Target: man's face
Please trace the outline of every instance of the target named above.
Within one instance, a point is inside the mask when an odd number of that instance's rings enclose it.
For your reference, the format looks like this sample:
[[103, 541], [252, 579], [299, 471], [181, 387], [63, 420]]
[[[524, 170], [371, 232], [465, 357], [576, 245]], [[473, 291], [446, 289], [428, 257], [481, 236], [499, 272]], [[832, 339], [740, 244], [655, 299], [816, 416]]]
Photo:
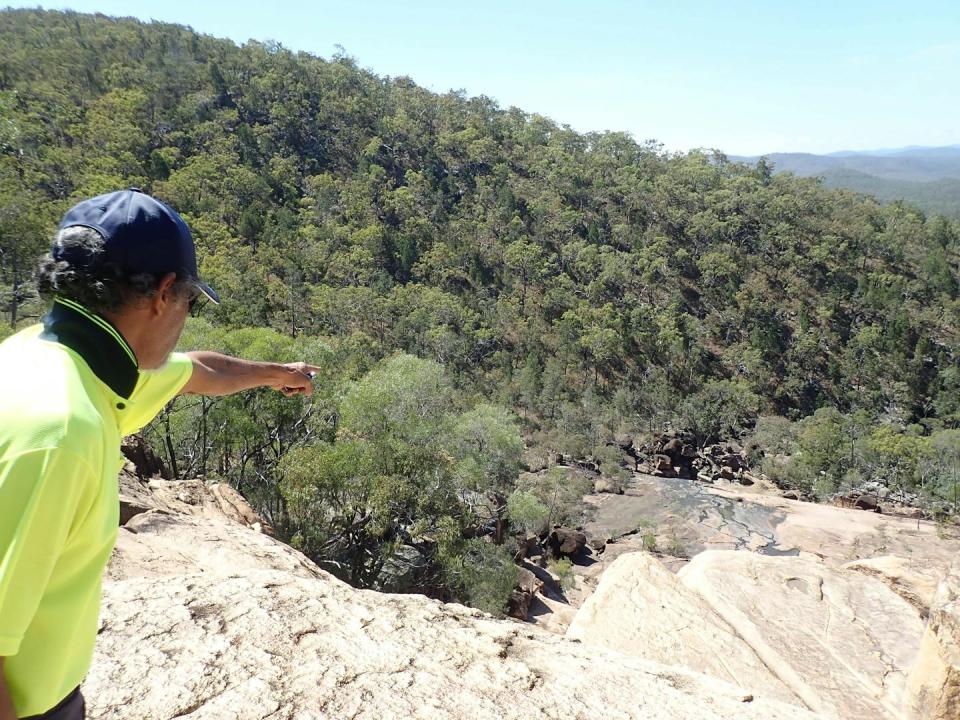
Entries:
[[142, 370], [155, 369], [161, 367], [175, 348], [182, 332], [189, 312], [191, 301], [195, 296], [192, 291], [185, 292], [175, 287], [164, 291], [168, 294], [164, 302], [157, 305], [158, 309], [151, 321], [151, 336], [140, 363]]

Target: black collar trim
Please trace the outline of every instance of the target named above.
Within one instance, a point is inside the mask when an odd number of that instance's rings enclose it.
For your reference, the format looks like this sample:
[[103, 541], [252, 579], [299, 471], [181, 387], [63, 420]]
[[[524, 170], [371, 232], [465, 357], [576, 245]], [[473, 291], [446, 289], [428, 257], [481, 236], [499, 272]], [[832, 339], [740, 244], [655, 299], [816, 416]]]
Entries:
[[113, 325], [100, 316], [93, 314], [71, 301], [57, 299], [43, 320], [44, 329], [40, 336], [42, 339], [60, 344], [75, 351], [87, 364], [97, 377], [121, 397], [129, 398], [136, 386], [139, 376], [139, 370], [131, 349]]

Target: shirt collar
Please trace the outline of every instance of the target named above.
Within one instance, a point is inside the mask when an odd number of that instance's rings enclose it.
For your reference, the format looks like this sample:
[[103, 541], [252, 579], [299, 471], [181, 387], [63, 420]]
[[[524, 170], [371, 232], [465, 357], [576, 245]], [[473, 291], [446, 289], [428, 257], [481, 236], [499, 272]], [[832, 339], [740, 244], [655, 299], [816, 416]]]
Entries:
[[43, 320], [42, 339], [58, 343], [75, 351], [87, 364], [95, 375], [120, 397], [129, 398], [136, 386], [139, 376], [139, 368], [136, 356], [120, 332], [108, 320], [90, 311], [71, 299], [58, 297]]

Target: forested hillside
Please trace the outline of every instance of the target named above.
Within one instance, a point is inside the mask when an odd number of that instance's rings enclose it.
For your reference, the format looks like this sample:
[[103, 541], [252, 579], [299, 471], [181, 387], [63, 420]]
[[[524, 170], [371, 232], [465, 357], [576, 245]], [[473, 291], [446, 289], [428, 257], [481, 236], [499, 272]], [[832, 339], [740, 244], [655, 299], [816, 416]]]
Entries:
[[[358, 584], [388, 586], [383, 569], [405, 563], [392, 577], [428, 558], [427, 580], [469, 595], [475, 567], [503, 568], [503, 557], [471, 539], [487, 519], [498, 535], [509, 518], [518, 526], [558, 517], [557, 488], [517, 487], [522, 434], [533, 448], [596, 457], [607, 469], [615, 465], [608, 444], [617, 432], [647, 433], [669, 422], [703, 442], [752, 430], [758, 416], [782, 416], [760, 426], [794, 461], [784, 481], [821, 489], [892, 468], [913, 486], [925, 452], [960, 445], [958, 223], [791, 176], [773, 175], [768, 164], [735, 164], [720, 154], [669, 154], [620, 133], [586, 134], [484, 97], [429, 93], [407, 78], [383, 78], [361, 69], [348, 56], [326, 60], [271, 44], [237, 45], [177, 26], [65, 13], [0, 11], [0, 290], [10, 328], [34, 321], [42, 311], [30, 288], [31, 273], [64, 209], [79, 198], [134, 184], [174, 205], [194, 230], [203, 275], [225, 299], [190, 321], [182, 344], [266, 357], [302, 358], [329, 368], [316, 399], [290, 401], [264, 392], [219, 401], [182, 399], [151, 428], [151, 441], [181, 476], [226, 477], [268, 513], [281, 532]], [[930, 486], [948, 498], [947, 473]]]

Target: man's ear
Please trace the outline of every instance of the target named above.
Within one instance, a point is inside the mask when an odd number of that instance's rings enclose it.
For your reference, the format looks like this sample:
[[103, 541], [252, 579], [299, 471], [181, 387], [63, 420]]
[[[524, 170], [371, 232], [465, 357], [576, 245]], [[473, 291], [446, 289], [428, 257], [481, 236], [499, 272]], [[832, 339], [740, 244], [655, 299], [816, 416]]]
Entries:
[[173, 288], [176, 282], [177, 277], [176, 273], [171, 272], [164, 275], [159, 281], [154, 295], [151, 302], [151, 308], [155, 314], [160, 314], [168, 308], [176, 299]]

